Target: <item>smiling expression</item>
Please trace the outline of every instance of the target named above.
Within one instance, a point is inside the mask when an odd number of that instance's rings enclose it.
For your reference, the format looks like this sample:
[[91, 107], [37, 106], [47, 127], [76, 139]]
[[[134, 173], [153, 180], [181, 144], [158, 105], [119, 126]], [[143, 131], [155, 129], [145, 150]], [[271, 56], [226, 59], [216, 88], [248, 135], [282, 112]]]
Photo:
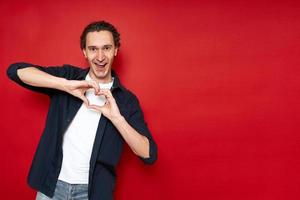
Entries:
[[105, 30], [101, 31], [89, 32], [86, 36], [86, 46], [83, 50], [84, 55], [88, 62], [90, 67], [89, 74], [93, 80], [99, 83], [106, 83], [111, 82], [112, 79], [111, 74], [111, 70], [114, 58], [117, 54], [118, 50], [115, 46], [112, 33], [108, 31]]

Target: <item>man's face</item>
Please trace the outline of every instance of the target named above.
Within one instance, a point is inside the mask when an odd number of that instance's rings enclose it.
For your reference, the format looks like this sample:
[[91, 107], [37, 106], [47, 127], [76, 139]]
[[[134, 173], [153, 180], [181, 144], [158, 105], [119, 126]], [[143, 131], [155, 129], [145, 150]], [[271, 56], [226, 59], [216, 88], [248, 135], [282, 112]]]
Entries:
[[108, 31], [98, 31], [100, 32], [94, 31], [96, 32], [89, 32], [86, 37], [86, 48], [82, 50], [89, 64], [90, 68], [89, 74], [93, 80], [94, 80], [101, 83], [106, 83], [111, 81], [111, 71], [112, 65], [114, 58], [117, 54], [118, 50], [119, 49], [115, 47], [112, 33]]

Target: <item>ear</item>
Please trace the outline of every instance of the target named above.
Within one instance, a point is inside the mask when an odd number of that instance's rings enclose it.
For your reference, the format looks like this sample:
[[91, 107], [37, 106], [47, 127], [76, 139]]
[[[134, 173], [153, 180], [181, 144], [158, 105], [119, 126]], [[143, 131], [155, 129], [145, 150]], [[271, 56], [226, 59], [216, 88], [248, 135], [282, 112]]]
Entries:
[[85, 58], [87, 58], [87, 54], [85, 49], [82, 49], [82, 51], [84, 55]]
[[117, 56], [118, 50], [118, 48], [115, 48], [115, 51], [114, 56]]

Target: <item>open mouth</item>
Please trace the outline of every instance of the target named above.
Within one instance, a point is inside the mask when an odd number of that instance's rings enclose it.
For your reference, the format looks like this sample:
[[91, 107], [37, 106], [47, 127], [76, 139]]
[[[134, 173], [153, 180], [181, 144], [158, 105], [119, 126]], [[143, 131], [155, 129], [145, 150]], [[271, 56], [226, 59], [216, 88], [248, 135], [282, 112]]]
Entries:
[[100, 68], [104, 68], [107, 64], [107, 63], [100, 64], [96, 63], [94, 63], [95, 65], [96, 66]]

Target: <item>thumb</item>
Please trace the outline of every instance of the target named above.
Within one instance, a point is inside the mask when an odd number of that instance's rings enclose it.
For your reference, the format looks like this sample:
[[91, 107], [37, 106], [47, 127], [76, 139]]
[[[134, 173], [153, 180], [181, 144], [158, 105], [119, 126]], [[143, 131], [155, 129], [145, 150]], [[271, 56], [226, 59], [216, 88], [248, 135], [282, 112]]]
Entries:
[[89, 105], [89, 100], [84, 96], [79, 96], [79, 97], [88, 108]]
[[102, 113], [102, 107], [101, 106], [93, 105], [94, 104], [90, 105], [89, 106], [88, 108], [99, 112]]

